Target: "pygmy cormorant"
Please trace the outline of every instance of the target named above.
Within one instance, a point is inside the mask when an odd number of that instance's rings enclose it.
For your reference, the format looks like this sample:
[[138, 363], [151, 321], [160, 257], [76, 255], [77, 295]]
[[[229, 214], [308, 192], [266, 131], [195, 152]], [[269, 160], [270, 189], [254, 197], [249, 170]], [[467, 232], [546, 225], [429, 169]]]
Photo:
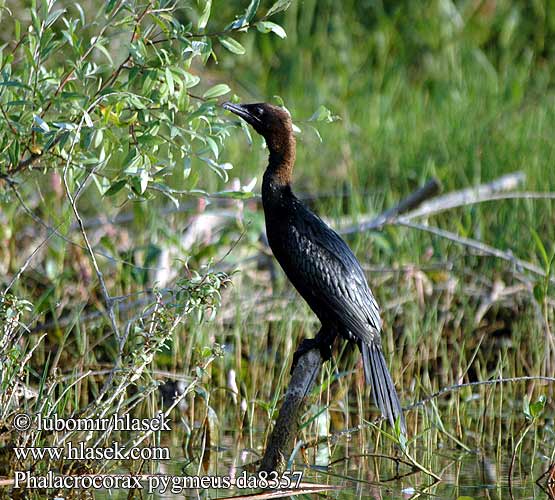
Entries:
[[269, 245], [288, 278], [318, 317], [322, 327], [314, 339], [305, 339], [295, 354], [294, 365], [300, 355], [310, 349], [318, 347], [324, 360], [330, 359], [332, 344], [337, 334], [357, 344], [362, 354], [365, 378], [371, 386], [375, 403], [393, 427], [398, 418], [402, 431], [407, 433], [400, 403], [382, 351], [380, 334], [381, 324], [379, 309], [359, 262], [342, 238], [301, 202], [293, 193], [291, 188], [292, 172], [295, 162], [296, 146], [290, 114], [284, 109], [267, 103], [237, 104], [226, 102], [223, 107], [242, 118], [264, 137], [269, 150], [269, 163], [263, 177], [262, 196]]

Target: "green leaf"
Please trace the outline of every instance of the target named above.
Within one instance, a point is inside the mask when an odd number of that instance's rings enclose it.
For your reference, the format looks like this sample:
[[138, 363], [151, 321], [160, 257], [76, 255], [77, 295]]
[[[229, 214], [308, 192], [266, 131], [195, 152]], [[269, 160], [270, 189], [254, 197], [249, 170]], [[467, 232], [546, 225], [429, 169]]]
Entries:
[[74, 3], [74, 7], [78, 10], [81, 23], [82, 26], [86, 25], [85, 24], [85, 20], [86, 20], [84, 11], [82, 7], [79, 3]]
[[199, 77], [188, 72], [184, 71], [183, 74], [183, 83], [186, 89], [187, 88], [191, 88], [195, 86], [200, 82], [200, 78]]
[[114, 7], [116, 3], [116, 0], [108, 0], [106, 3], [105, 9], [105, 13], [108, 14], [110, 14]]
[[45, 23], [45, 27], [48, 27], [52, 25], [58, 18], [66, 12], [66, 9], [60, 9], [50, 13], [47, 18]]
[[540, 416], [543, 411], [545, 407], [546, 401], [546, 397], [543, 395], [541, 395], [536, 402], [532, 403], [529, 407], [530, 409], [530, 413], [533, 419], [534, 419]]
[[170, 94], [172, 96], [175, 92], [175, 88], [174, 79], [170, 69], [167, 66], [165, 69], [166, 83], [167, 83]]
[[88, 112], [84, 110], [83, 111], [83, 116], [86, 126], [92, 128], [94, 127], [94, 124]]
[[218, 159], [219, 153], [219, 149], [215, 141], [211, 137], [207, 136], [205, 138], [207, 142], [207, 143], [211, 150], [215, 159]]
[[314, 133], [318, 139], [322, 144], [323, 140], [319, 131], [317, 128], [311, 125], [309, 125], [309, 127]]
[[19, 82], [15, 81], [11, 80], [13, 81], [6, 81], [0, 82], [0, 86], [11, 87], [21, 88], [27, 90], [33, 90], [28, 86]]
[[203, 11], [199, 19], [198, 24], [198, 29], [200, 30], [204, 30], [208, 22], [210, 15], [212, 0], [206, 0]]
[[133, 61], [142, 66], [145, 62], [146, 50], [144, 44], [141, 40], [136, 40], [135, 42], [131, 43], [129, 48], [129, 52], [133, 59]]
[[102, 44], [94, 42], [96, 43], [95, 48], [96, 49], [98, 50], [107, 58], [110, 65], [113, 65], [113, 60], [110, 53], [109, 52]]
[[543, 284], [537, 283], [533, 285], [533, 294], [535, 299], [540, 303], [544, 300], [544, 288]]
[[250, 22], [254, 17], [258, 9], [260, 2], [260, 0], [251, 0], [251, 1], [245, 13], [244, 18], [246, 22], [247, 23], [251, 23]]
[[243, 131], [246, 136], [249, 146], [253, 144], [252, 136], [250, 130], [249, 126], [243, 121], [245, 120], [241, 120], [240, 123], [240, 125]]
[[208, 60], [213, 53], [212, 46], [212, 39], [208, 37], [207, 37], [205, 42], [201, 48], [201, 53], [202, 63], [206, 65]]
[[529, 403], [528, 396], [525, 396], [523, 402], [523, 412], [526, 417], [531, 420], [532, 418], [532, 416], [530, 412], [530, 408]]
[[285, 10], [289, 8], [290, 5], [292, 0], [279, 0], [273, 4], [271, 8], [267, 11], [266, 17], [269, 17], [275, 14]]
[[310, 117], [309, 121], [313, 121], [330, 123], [335, 121], [339, 118], [335, 115], [333, 115], [329, 109], [322, 105], [316, 110], [316, 112]]
[[128, 179], [128, 183], [132, 190], [135, 194], [139, 195], [143, 194], [141, 191], [141, 183], [139, 177], [135, 176]]
[[166, 34], [166, 35], [169, 34], [170, 30], [167, 24], [163, 22], [161, 18], [160, 17], [163, 17], [162, 15], [159, 17], [157, 15], [151, 14], [150, 13], [150, 17], [155, 24], [160, 28], [162, 32]]
[[119, 192], [126, 184], [126, 180], [125, 179], [121, 179], [111, 184], [107, 191], [104, 194], [104, 196], [112, 196]]
[[227, 84], [217, 84], [209, 89], [203, 94], [203, 98], [205, 99], [209, 99], [218, 97], [223, 95], [229, 93], [231, 89], [230, 88]]
[[240, 55], [244, 54], [246, 51], [244, 47], [237, 41], [230, 37], [226, 37], [222, 36], [223, 37], [219, 37], [219, 40], [222, 45], [231, 52]]
[[41, 117], [37, 115], [33, 115], [35, 121], [38, 125], [42, 131], [47, 132], [50, 130], [48, 125]]
[[279, 25], [275, 23], [268, 21], [261, 21], [256, 23], [256, 27], [260, 32], [264, 33], [273, 32], [281, 38], [286, 38], [286, 33], [284, 29]]
[[17, 165], [19, 162], [20, 158], [20, 145], [19, 141], [15, 140], [11, 145], [8, 150], [8, 154], [12, 165]]
[[140, 193], [143, 194], [146, 190], [147, 189], [150, 178], [148, 172], [144, 169], [142, 170], [141, 170], [139, 174], [140, 186]]
[[545, 266], [548, 266], [549, 262], [549, 258], [547, 252], [543, 243], [538, 233], [532, 228], [530, 228], [531, 233], [537, 247], [540, 253]]
[[40, 32], [41, 24], [39, 20], [39, 18], [35, 9], [31, 9], [31, 16], [33, 28], [35, 32], [35, 33], [39, 34]]
[[191, 172], [191, 159], [188, 157], [187, 156], [184, 160], [183, 175], [186, 180], [189, 176]]

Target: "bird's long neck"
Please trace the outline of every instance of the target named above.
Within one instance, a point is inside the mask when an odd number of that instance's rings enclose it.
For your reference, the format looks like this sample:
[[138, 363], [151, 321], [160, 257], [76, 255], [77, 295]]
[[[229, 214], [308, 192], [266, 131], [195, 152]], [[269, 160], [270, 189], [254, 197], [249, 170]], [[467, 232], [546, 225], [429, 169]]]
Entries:
[[296, 156], [296, 148], [295, 139], [292, 133], [280, 137], [267, 140], [269, 151], [269, 163], [264, 175], [264, 180], [263, 184], [270, 184], [277, 188], [280, 187], [290, 186], [292, 179], [292, 172], [294, 167]]

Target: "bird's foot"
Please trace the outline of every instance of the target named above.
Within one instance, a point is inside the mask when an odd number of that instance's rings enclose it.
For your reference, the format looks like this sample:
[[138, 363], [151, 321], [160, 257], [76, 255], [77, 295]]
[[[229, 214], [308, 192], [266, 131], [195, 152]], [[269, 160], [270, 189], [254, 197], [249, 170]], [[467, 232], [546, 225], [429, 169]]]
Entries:
[[324, 342], [317, 337], [312, 339], [303, 339], [303, 340], [295, 352], [293, 356], [293, 361], [290, 373], [292, 374], [299, 361], [300, 357], [308, 352], [313, 349], [319, 349], [322, 358], [324, 362], [328, 360], [332, 357], [331, 346], [330, 342]]

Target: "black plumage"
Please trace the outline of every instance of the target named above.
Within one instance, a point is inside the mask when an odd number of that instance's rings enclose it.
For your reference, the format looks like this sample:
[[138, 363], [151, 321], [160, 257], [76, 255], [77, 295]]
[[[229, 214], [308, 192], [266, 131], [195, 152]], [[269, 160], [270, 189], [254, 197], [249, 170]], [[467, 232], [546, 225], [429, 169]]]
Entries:
[[265, 138], [270, 152], [269, 164], [263, 177], [262, 196], [268, 240], [273, 252], [288, 278], [321, 321], [322, 327], [315, 339], [306, 339], [297, 351], [294, 363], [300, 354], [316, 346], [320, 348], [324, 359], [329, 359], [332, 344], [337, 334], [357, 344], [362, 353], [366, 381], [371, 385], [375, 402], [392, 426], [399, 417], [402, 431], [406, 433], [402, 409], [382, 351], [380, 334], [381, 324], [379, 309], [359, 262], [342, 238], [304, 205], [291, 191], [291, 176], [295, 160], [295, 143], [290, 116], [284, 109], [265, 103], [242, 105], [225, 103], [224, 107], [246, 120], [259, 133]]

